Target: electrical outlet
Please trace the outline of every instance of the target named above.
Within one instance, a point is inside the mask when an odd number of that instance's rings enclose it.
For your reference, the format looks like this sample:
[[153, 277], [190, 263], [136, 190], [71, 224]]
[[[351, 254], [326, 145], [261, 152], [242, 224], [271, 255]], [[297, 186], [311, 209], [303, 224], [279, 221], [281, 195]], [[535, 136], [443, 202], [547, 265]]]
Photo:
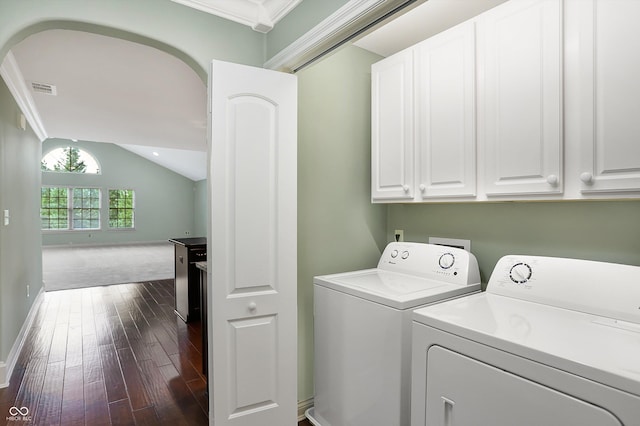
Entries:
[[27, 300], [30, 296], [30, 286], [28, 283], [26, 286], [26, 294]]
[[394, 240], [397, 242], [403, 242], [404, 240], [404, 231], [402, 230], [395, 230], [394, 233]]
[[190, 231], [185, 231], [185, 235], [190, 235]]

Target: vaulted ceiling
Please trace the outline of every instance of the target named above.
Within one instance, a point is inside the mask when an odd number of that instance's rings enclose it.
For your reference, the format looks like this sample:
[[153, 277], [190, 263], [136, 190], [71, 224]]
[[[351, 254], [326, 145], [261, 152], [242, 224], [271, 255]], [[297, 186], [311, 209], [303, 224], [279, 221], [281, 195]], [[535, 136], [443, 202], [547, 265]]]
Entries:
[[[18, 102], [39, 137], [115, 143], [122, 147], [196, 181], [206, 178], [206, 101], [207, 97], [205, 84], [191, 68], [177, 58], [152, 47], [115, 38], [85, 32], [68, 30], [48, 30], [28, 37], [13, 47], [0, 66], [3, 78], [21, 98]], [[428, 0], [380, 28], [363, 37], [354, 44], [383, 56], [387, 56], [496, 5], [506, 0]], [[171, 0], [177, 3], [241, 23], [261, 32], [266, 32], [303, 0]]]

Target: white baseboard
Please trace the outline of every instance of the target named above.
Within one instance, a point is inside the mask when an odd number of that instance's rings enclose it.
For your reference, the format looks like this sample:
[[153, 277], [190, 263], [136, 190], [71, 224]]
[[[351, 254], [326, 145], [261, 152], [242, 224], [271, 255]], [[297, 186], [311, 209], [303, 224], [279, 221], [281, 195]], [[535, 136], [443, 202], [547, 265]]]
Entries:
[[298, 402], [298, 421], [300, 421], [304, 419], [306, 410], [314, 406], [314, 401], [313, 397], [312, 397], [305, 400], [301, 401]]
[[20, 331], [8, 356], [6, 362], [0, 361], [0, 388], [4, 388], [9, 385], [9, 381], [31, 326], [42, 301], [44, 293], [44, 285], [40, 290], [33, 303]]

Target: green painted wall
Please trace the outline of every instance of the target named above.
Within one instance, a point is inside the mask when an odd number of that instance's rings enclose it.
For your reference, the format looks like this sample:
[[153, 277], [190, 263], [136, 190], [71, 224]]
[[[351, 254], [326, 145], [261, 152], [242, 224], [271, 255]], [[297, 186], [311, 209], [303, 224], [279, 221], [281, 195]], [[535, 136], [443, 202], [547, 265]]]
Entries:
[[299, 401], [313, 396], [313, 276], [375, 267], [385, 244], [386, 206], [370, 204], [370, 65], [381, 58], [359, 48], [347, 47], [298, 73], [299, 90], [298, 177], [298, 289]]
[[286, 47], [292, 43], [348, 2], [350, 0], [304, 0], [293, 10], [281, 20], [276, 25], [267, 35], [266, 46], [266, 58], [269, 59]]
[[[102, 173], [98, 175], [50, 172], [42, 172], [42, 184], [52, 186], [75, 186], [98, 187], [102, 189], [102, 207], [101, 212], [102, 230], [72, 231], [43, 231], [43, 245], [92, 244], [157, 241], [165, 241], [172, 237], [184, 237], [186, 232], [193, 236], [195, 231], [195, 183], [189, 179], [113, 144], [79, 141], [71, 144], [88, 152], [98, 160]], [[108, 189], [135, 189], [135, 230], [108, 230]], [[54, 148], [69, 146], [69, 140], [49, 139], [43, 143], [42, 149], [45, 154]]]
[[[19, 110], [4, 81], [0, 78], [0, 213], [9, 209], [10, 223], [6, 227], [0, 220], [0, 362], [6, 361], [31, 306], [42, 286], [42, 271], [41, 248], [39, 225], [39, 204], [40, 172], [37, 166], [41, 157], [41, 144], [29, 126], [25, 132], [16, 127]], [[30, 285], [30, 297], [27, 298], [26, 285]]]
[[408, 204], [390, 205], [388, 209], [387, 239], [392, 240], [394, 229], [403, 229], [406, 241], [427, 242], [429, 236], [471, 239], [471, 251], [477, 256], [483, 283], [487, 282], [498, 259], [506, 254], [525, 254], [577, 258], [635, 265], [640, 266], [640, 200], [628, 201], [527, 202], [448, 204]]

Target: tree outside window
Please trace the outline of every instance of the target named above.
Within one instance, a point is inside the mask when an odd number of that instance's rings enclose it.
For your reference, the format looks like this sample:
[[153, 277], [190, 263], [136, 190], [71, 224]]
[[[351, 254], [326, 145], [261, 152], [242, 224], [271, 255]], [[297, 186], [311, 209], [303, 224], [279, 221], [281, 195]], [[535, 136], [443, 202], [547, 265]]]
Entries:
[[114, 189], [109, 191], [109, 228], [126, 229], [130, 229], [134, 228], [135, 220], [134, 221], [135, 211], [135, 202], [134, 191], [129, 189]]
[[46, 230], [73, 230], [100, 229], [100, 188], [94, 188], [42, 187], [41, 192], [41, 229]]
[[85, 151], [75, 147], [68, 146], [64, 148], [56, 148], [46, 154], [41, 161], [41, 170], [46, 171], [75, 173], [79, 173], [96, 174], [100, 173], [98, 162], [93, 156]]
[[57, 188], [43, 187], [41, 190], [41, 207], [40, 211], [41, 223], [41, 229], [46, 230], [50, 230], [69, 229], [68, 194], [69, 193], [68, 188]]

